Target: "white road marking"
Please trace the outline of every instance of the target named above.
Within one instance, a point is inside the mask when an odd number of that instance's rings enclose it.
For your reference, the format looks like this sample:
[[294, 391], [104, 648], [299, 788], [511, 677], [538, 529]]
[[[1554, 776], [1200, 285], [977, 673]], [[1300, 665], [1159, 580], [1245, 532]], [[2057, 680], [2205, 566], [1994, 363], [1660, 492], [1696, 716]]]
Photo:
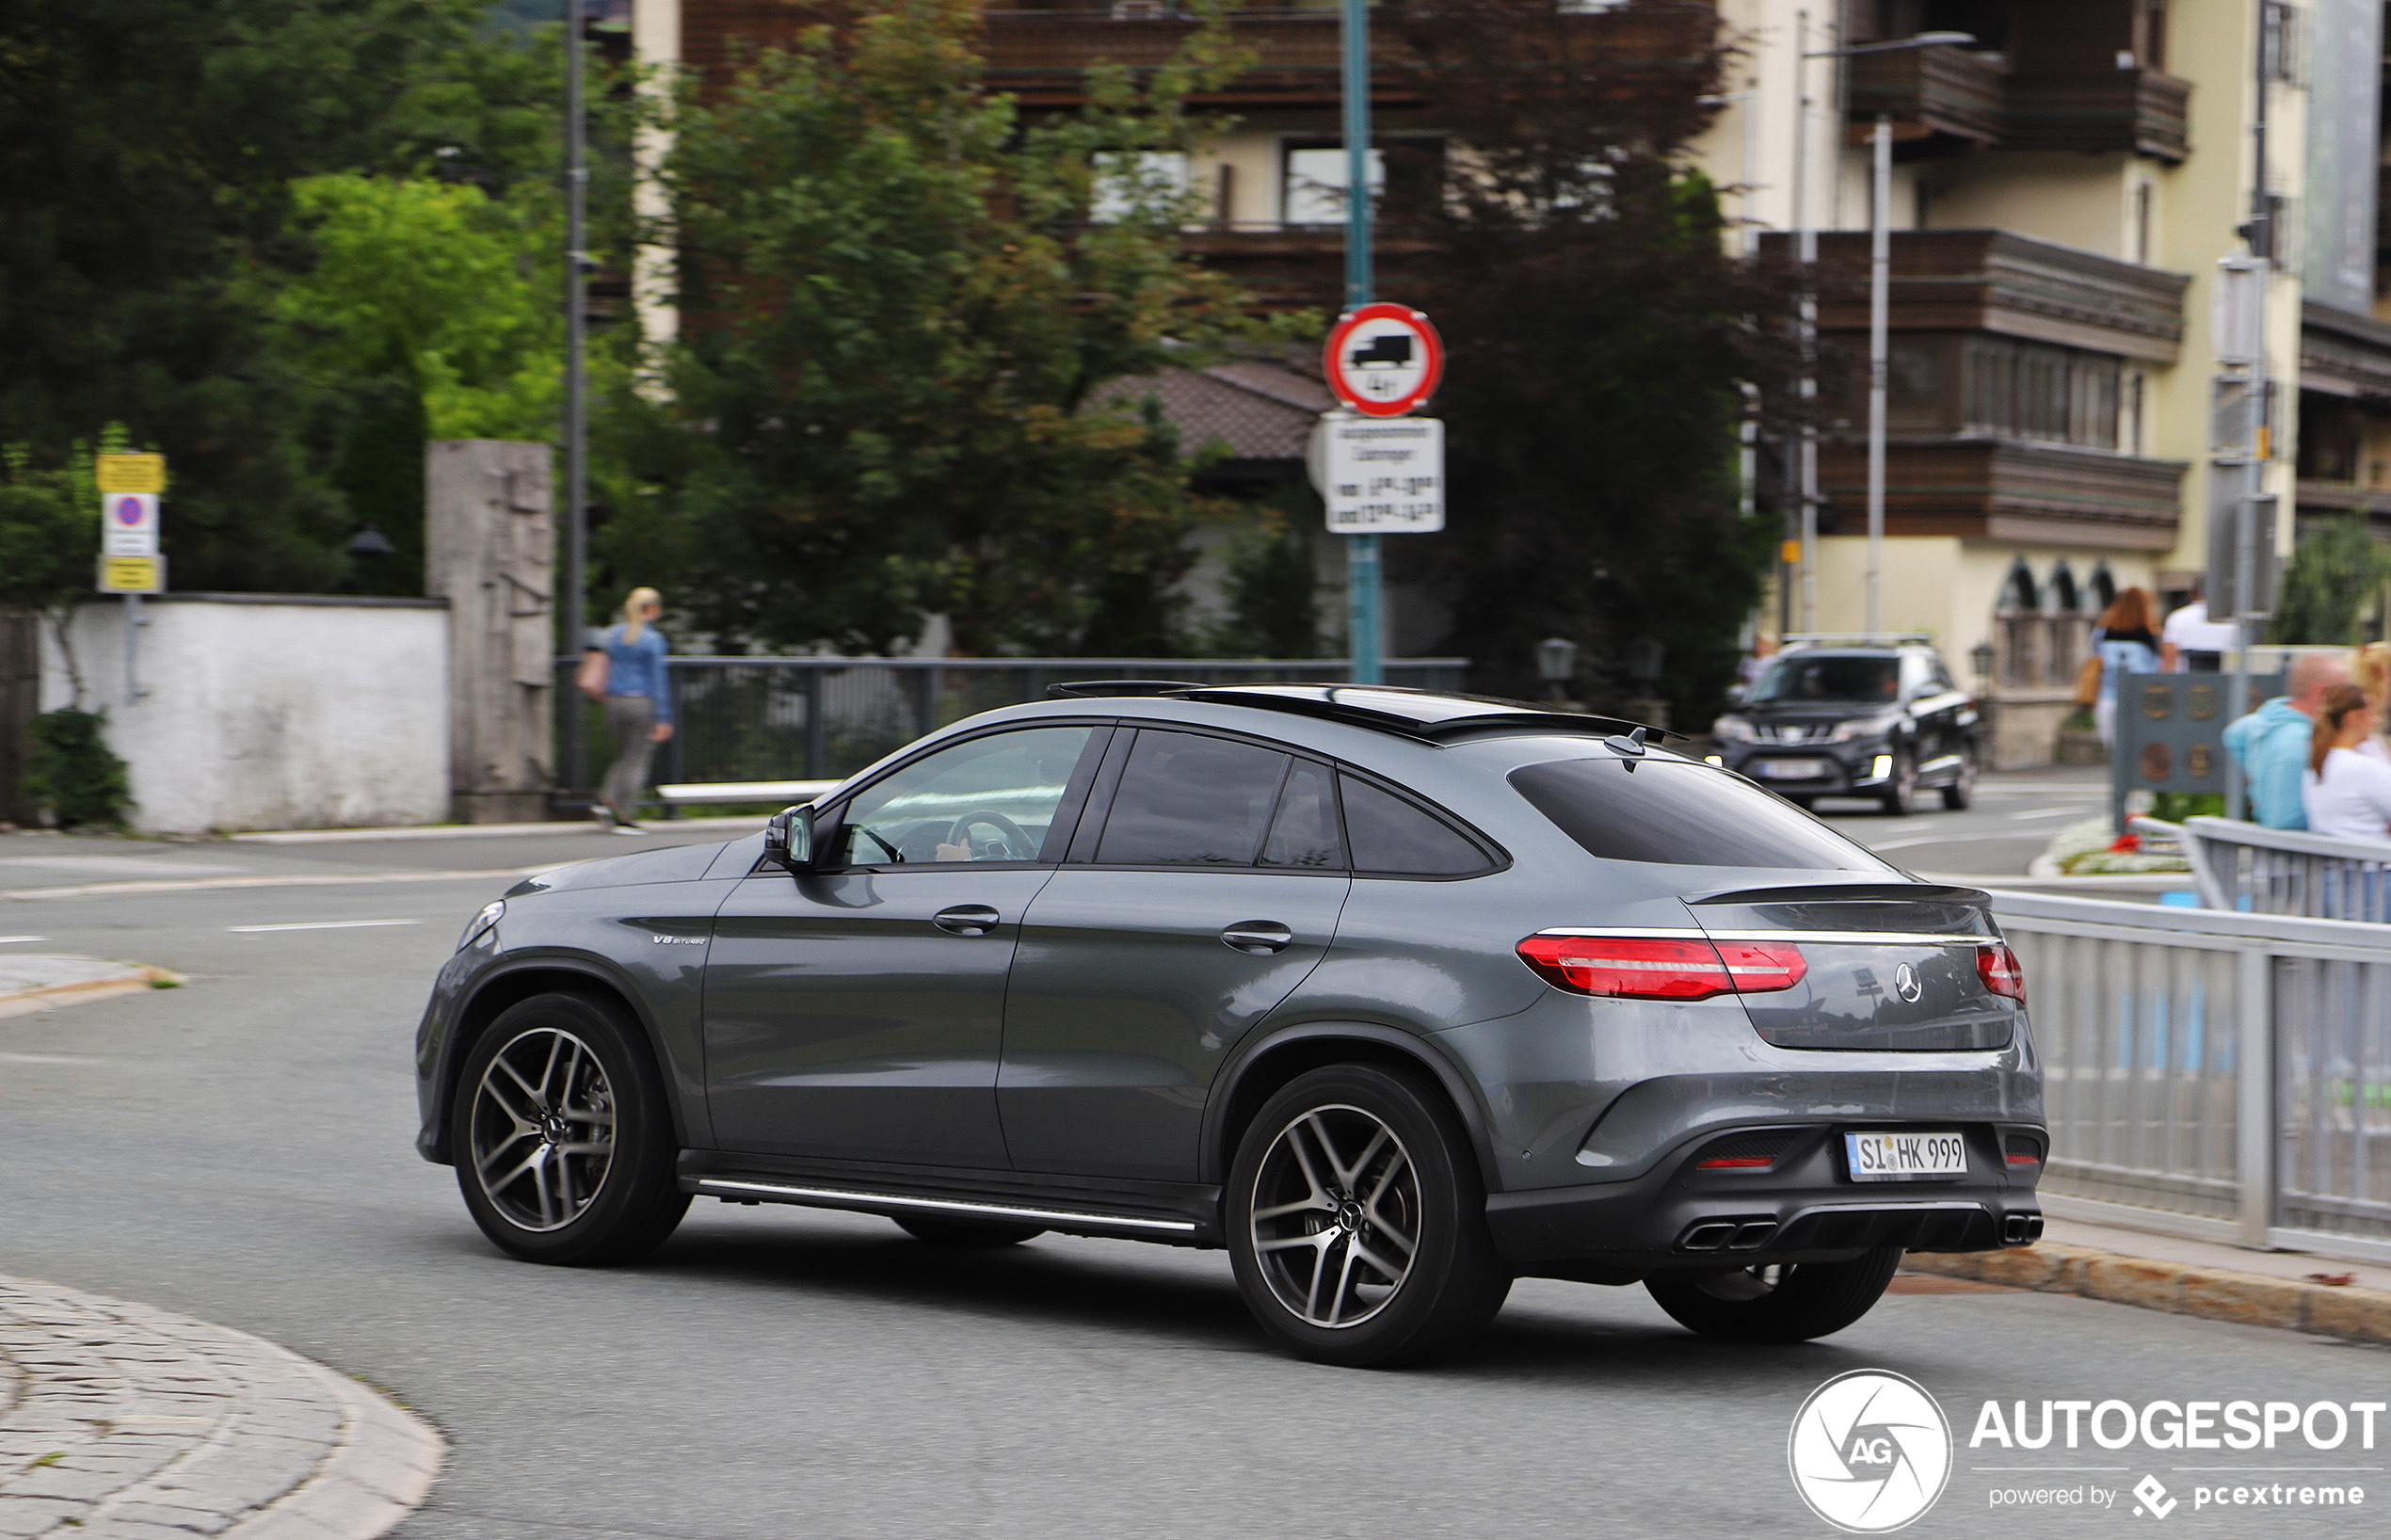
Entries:
[[24, 935], [0, 937], [0, 944], [9, 944], [46, 941], [48, 938], [38, 936]]
[[527, 868], [422, 872], [405, 871], [373, 873], [205, 878], [184, 881], [130, 881], [88, 885], [0, 889], [0, 902], [289, 887], [482, 880], [517, 877]]
[[1921, 845], [1982, 841], [2020, 840], [2035, 838], [2029, 834], [2002, 834], [1996, 831], [1975, 831], [1926, 836], [1871, 843], [1867, 848], [1876, 852]]
[[382, 919], [372, 920], [337, 921], [244, 925], [226, 927], [232, 933], [262, 933], [342, 928], [360, 928], [415, 924], [422, 922], [415, 919]]
[[172, 876], [240, 874], [252, 870], [245, 866], [152, 857], [84, 856], [0, 857], [0, 867], [19, 867], [126, 876]]
[[2033, 810], [2005, 814], [2006, 819], [2014, 821], [2030, 820], [2061, 816], [2074, 816], [2084, 812], [2088, 810], [2081, 806]]

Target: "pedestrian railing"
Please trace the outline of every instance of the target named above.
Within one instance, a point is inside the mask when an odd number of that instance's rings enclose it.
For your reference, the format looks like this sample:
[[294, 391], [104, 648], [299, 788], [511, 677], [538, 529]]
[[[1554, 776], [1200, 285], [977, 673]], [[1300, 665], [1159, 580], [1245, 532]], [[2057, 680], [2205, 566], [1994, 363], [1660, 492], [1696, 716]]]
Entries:
[[[844, 778], [938, 727], [995, 707], [1042, 698], [1050, 684], [1114, 679], [1163, 679], [1202, 684], [1339, 682], [1351, 674], [1347, 659], [1264, 660], [1093, 658], [692, 657], [670, 658], [677, 730], [657, 757], [655, 778], [664, 783], [712, 783]], [[1460, 658], [1390, 659], [1382, 666], [1387, 684], [1449, 690], [1463, 688], [1469, 662]], [[559, 659], [559, 698], [570, 708], [582, 698], [570, 687], [577, 659]], [[593, 732], [590, 777], [597, 777], [607, 750], [602, 732]]]
[[2199, 815], [2179, 826], [2143, 817], [2129, 821], [2135, 831], [2175, 840], [2184, 851], [2204, 906], [2215, 909], [2391, 923], [2391, 842], [2354, 842], [2301, 831], [2273, 829], [2236, 820]]
[[2391, 926], [2356, 922], [2000, 892], [1994, 911], [2025, 965], [2033, 1034], [2044, 1066], [2052, 1147], [2041, 1187], [2048, 1211], [2262, 1247], [2299, 1249], [2360, 1259], [2391, 1260]]

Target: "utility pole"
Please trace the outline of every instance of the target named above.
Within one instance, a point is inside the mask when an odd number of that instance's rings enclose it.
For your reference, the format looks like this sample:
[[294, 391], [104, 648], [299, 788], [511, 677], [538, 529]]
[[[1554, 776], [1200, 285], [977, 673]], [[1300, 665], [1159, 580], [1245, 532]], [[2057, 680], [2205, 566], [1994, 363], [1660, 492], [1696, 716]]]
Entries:
[[[1347, 191], [1345, 309], [1349, 312], [1372, 302], [1374, 281], [1372, 244], [1372, 204], [1368, 172], [1371, 143], [1370, 56], [1367, 0], [1341, 0], [1341, 77], [1343, 134], [1347, 171]], [[1366, 684], [1382, 683], [1381, 554], [1379, 535], [1369, 533], [1346, 536], [1349, 650], [1352, 682]]]
[[1882, 571], [1885, 533], [1889, 282], [1889, 217], [1892, 136], [1890, 116], [1879, 113], [1874, 126], [1870, 273], [1869, 384], [1867, 457], [1867, 519], [1866, 629], [1872, 636], [1883, 633]]
[[1799, 615], [1802, 633], [1816, 632], [1816, 567], [1818, 491], [1816, 402], [1817, 301], [1815, 284], [1817, 240], [1809, 207], [1811, 169], [1809, 143], [1812, 105], [1808, 91], [1808, 10], [1803, 9], [1796, 14], [1794, 46], [1796, 122], [1793, 148], [1792, 221], [1794, 226], [1797, 295], [1797, 336], [1800, 374], [1797, 391], [1801, 417], [1797, 462], [1799, 518]]
[[[587, 416], [586, 350], [587, 254], [586, 250], [587, 184], [583, 0], [566, 0], [567, 116], [565, 173], [567, 211], [565, 413], [566, 552], [561, 577], [564, 652], [578, 661], [586, 646], [585, 573], [586, 557]], [[563, 776], [568, 791], [579, 792], [587, 786], [585, 706], [576, 689], [559, 691], [564, 714]]]

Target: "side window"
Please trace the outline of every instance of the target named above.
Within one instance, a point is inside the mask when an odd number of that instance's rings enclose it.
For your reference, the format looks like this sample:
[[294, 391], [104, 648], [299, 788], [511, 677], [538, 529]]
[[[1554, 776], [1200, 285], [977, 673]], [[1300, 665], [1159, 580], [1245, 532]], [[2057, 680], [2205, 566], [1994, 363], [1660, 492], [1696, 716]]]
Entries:
[[1095, 730], [1088, 727], [1055, 727], [1006, 732], [968, 740], [907, 764], [854, 796], [842, 817], [841, 865], [881, 865], [962, 861], [1060, 859], [1042, 853], [1068, 834], [1049, 842], [1076, 769]]
[[1342, 872], [1347, 866], [1330, 773], [1324, 766], [1299, 761], [1289, 773], [1259, 862], [1260, 866]]
[[1903, 699], [1914, 699], [1931, 692], [1932, 686], [1931, 671], [1927, 659], [1918, 654], [1905, 652], [1901, 660], [1902, 692]]
[[1448, 824], [1408, 801], [1351, 776], [1341, 776], [1340, 782], [1345, 823], [1356, 873], [1425, 876], [1460, 876], [1491, 870], [1491, 862], [1480, 847]]
[[1250, 866], [1254, 861], [1291, 756], [1253, 746], [1186, 732], [1141, 730], [1124, 766], [1095, 858], [1099, 865]]

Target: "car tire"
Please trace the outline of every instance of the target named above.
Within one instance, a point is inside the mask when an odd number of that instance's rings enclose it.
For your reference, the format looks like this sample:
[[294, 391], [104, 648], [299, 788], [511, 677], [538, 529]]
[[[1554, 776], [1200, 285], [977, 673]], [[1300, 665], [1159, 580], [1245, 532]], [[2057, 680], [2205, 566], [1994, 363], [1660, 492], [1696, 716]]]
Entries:
[[1887, 816], [1905, 816], [1914, 810], [1917, 786], [1916, 757], [1906, 749], [1897, 749], [1892, 756], [1893, 762], [1888, 781], [1879, 799], [1882, 810]]
[[1046, 1233], [1044, 1227], [1023, 1224], [1007, 1224], [950, 1220], [907, 1215], [894, 1217], [894, 1222], [914, 1238], [933, 1246], [958, 1249], [993, 1249], [1023, 1243]]
[[1664, 1311], [1687, 1328], [1709, 1338], [1748, 1343], [1789, 1343], [1830, 1335], [1850, 1326], [1867, 1313], [1884, 1293], [1902, 1259], [1902, 1247], [1877, 1247], [1850, 1261], [1750, 1268], [1711, 1275], [1659, 1274], [1645, 1279], [1646, 1290]]
[[1471, 1142], [1439, 1090], [1422, 1077], [1373, 1064], [1331, 1066], [1304, 1074], [1274, 1095], [1247, 1126], [1232, 1163], [1226, 1207], [1227, 1238], [1238, 1286], [1257, 1322], [1282, 1346], [1308, 1359], [1353, 1368], [1422, 1363], [1463, 1347], [1493, 1321], [1513, 1282], [1496, 1251], [1485, 1223], [1485, 1196]]
[[603, 1265], [636, 1260], [663, 1243], [682, 1220], [690, 1201], [676, 1181], [678, 1141], [644, 1035], [619, 1003], [588, 994], [556, 992], [534, 996], [505, 1010], [474, 1042], [460, 1069], [451, 1114], [450, 1153], [468, 1209], [483, 1231], [499, 1248], [522, 1260], [559, 1265]]
[[1973, 753], [1963, 752], [1959, 768], [1952, 782], [1941, 788], [1942, 805], [1948, 810], [1957, 811], [1965, 810], [1970, 806], [1977, 770]]

